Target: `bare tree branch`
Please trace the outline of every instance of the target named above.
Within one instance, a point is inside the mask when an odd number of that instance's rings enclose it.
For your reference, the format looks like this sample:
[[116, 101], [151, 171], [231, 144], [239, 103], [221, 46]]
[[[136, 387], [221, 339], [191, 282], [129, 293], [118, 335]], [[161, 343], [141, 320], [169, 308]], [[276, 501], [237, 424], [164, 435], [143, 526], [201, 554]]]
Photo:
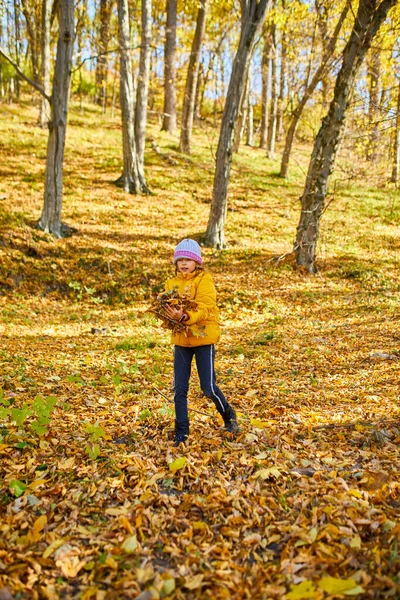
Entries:
[[[72, 71], [72, 73], [74, 73], [80, 69], [87, 61], [94, 60], [102, 56], [118, 52], [122, 49], [120, 48], [121, 47], [117, 47], [103, 52], [97, 53], [99, 54], [89, 56], [83, 59]], [[137, 46], [130, 46], [123, 48], [123, 49], [130, 50], [136, 50], [141, 48], [141, 44]], [[153, 50], [157, 48], [154, 46], [150, 46]]]
[[46, 94], [43, 88], [37, 83], [25, 75], [20, 68], [16, 63], [0, 46], [0, 55], [4, 57], [13, 67], [20, 77], [32, 86], [45, 98], [46, 98], [49, 103], [52, 104], [52, 98]]

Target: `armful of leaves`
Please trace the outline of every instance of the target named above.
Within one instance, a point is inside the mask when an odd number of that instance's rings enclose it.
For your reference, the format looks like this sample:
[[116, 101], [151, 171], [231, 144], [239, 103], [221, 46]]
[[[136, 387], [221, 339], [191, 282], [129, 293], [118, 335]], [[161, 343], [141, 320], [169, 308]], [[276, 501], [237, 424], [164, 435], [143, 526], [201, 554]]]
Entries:
[[178, 322], [169, 318], [166, 314], [165, 309], [167, 305], [172, 306], [180, 306], [184, 312], [191, 310], [196, 310], [198, 305], [185, 294], [181, 295], [176, 288], [159, 294], [154, 294], [151, 306], [145, 311], [154, 314], [161, 322], [161, 327], [171, 330], [173, 334], [177, 334], [182, 333], [187, 336], [189, 327], [183, 323]]

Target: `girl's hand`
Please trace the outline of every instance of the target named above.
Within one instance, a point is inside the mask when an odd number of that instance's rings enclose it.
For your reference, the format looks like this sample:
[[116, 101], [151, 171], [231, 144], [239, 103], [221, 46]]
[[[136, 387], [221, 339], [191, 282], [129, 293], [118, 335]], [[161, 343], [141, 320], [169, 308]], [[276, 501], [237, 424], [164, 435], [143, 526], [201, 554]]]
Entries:
[[168, 317], [169, 318], [173, 320], [179, 321], [183, 314], [183, 311], [180, 305], [176, 306], [173, 307], [167, 304], [165, 307], [165, 311]]

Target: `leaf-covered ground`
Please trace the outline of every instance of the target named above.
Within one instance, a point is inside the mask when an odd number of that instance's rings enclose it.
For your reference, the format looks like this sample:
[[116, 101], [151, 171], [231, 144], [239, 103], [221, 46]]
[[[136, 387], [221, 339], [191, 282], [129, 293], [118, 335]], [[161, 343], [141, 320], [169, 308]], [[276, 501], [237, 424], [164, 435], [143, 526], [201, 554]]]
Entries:
[[222, 252], [204, 248], [204, 258], [216, 281], [224, 334], [217, 351], [218, 382], [238, 412], [241, 434], [235, 439], [228, 438], [212, 405], [200, 394], [195, 371], [190, 391], [191, 421], [190, 443], [178, 449], [173, 448], [172, 361], [168, 336], [146, 312], [152, 293], [161, 289], [170, 270], [173, 247], [182, 237], [201, 235], [207, 224], [217, 130], [203, 124], [193, 156], [185, 159], [176, 152], [177, 139], [161, 134], [155, 123], [151, 130], [158, 152], [149, 147], [146, 157], [153, 196], [139, 198], [126, 195], [111, 184], [120, 174], [119, 120], [101, 117], [95, 109], [72, 110], [65, 167], [64, 220], [79, 231], [71, 237], [58, 242], [34, 228], [42, 202], [46, 134], [35, 126], [36, 109], [2, 105], [0, 127], [0, 251], [1, 377], [0, 599], [38, 599], [260, 599], [399, 598], [400, 468], [399, 362], [400, 358], [399, 299], [400, 197], [388, 184], [378, 188], [345, 180], [346, 157], [340, 157], [342, 180], [337, 179], [322, 226], [319, 275], [312, 277], [293, 269], [290, 257], [273, 260], [291, 249], [298, 217], [298, 204], [308, 148], [298, 148], [293, 178], [286, 183], [276, 177], [277, 163], [267, 160], [260, 149], [243, 149], [235, 159], [227, 226], [228, 249]]

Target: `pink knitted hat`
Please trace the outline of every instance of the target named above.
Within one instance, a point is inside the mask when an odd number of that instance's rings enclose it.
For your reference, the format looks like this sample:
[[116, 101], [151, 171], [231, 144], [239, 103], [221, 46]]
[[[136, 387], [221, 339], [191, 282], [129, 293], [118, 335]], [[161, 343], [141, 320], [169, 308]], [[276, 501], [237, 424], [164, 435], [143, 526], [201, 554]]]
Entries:
[[202, 265], [201, 249], [199, 245], [195, 240], [189, 239], [183, 239], [176, 247], [174, 253], [173, 263], [175, 264], [177, 260], [181, 258], [185, 258], [193, 260], [200, 265]]

